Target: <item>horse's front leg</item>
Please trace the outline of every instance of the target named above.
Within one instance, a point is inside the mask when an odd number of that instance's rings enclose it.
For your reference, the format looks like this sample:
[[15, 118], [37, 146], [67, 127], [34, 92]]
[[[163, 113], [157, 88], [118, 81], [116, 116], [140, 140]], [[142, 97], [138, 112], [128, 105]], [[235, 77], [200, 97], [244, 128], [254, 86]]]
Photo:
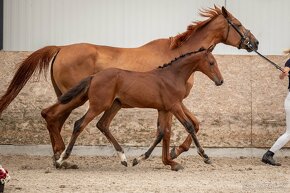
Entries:
[[182, 108], [183, 104], [176, 104], [174, 108], [173, 107], [172, 112], [175, 116], [181, 123], [185, 128], [187, 131], [191, 136], [197, 148], [198, 154], [202, 157], [203, 157], [205, 163], [211, 163], [210, 159], [209, 158], [205, 153], [204, 150], [200, 144], [198, 140], [196, 135], [196, 131], [194, 127], [194, 126], [190, 120], [186, 115]]
[[109, 141], [111, 143], [112, 143], [118, 155], [121, 160], [121, 164], [127, 167], [128, 166], [127, 161], [127, 159], [124, 153], [124, 151], [123, 149], [112, 134], [109, 129], [110, 124], [113, 119], [118, 112], [121, 108], [122, 106], [120, 102], [118, 100], [114, 100], [114, 101], [110, 108], [106, 110], [98, 122], [96, 126], [106, 137]]
[[[183, 143], [178, 147], [173, 147], [170, 153], [172, 159], [174, 159], [178, 157], [178, 156], [184, 152], [188, 151], [192, 143], [192, 139], [191, 134], [189, 134]], [[191, 122], [194, 126], [196, 134], [199, 130], [199, 128], [200, 124], [198, 120], [184, 105], [185, 104], [181, 104], [182, 109], [187, 117]]]
[[137, 158], [136, 157], [133, 161], [133, 166], [137, 165], [138, 164], [142, 161], [148, 159], [151, 154], [155, 148], [161, 141], [163, 139], [164, 133], [160, 126], [160, 118], [158, 115], [157, 128], [157, 132], [156, 137], [153, 143], [150, 147], [145, 153], [146, 154], [143, 154]]

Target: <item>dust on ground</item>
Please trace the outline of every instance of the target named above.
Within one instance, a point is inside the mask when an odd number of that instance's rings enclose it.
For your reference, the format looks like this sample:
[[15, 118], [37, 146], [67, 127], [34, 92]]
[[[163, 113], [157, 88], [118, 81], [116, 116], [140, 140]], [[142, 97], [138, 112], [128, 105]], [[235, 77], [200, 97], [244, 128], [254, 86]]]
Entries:
[[[79, 165], [79, 169], [75, 170], [58, 170], [53, 167], [51, 157], [45, 156], [1, 156], [0, 161], [3, 166], [8, 169], [12, 178], [10, 182], [5, 185], [5, 193], [22, 193], [76, 192], [124, 192], [128, 193], [133, 192], [152, 192], [156, 193], [163, 192], [204, 192], [213, 193], [218, 192], [222, 193], [229, 192], [254, 192], [273, 193], [289, 192], [290, 188], [290, 157], [280, 157], [278, 160], [282, 163], [282, 167], [275, 167], [263, 164], [259, 158], [248, 157], [232, 158], [212, 158], [213, 164], [210, 165], [204, 164], [201, 158], [197, 156], [189, 156], [178, 158], [177, 161], [183, 165], [185, 169], [177, 172], [171, 171], [169, 166], [164, 166], [160, 157], [152, 157], [145, 161], [134, 167], [130, 166], [126, 168], [120, 164], [120, 160], [116, 157], [90, 157], [72, 156], [69, 160]], [[133, 157], [127, 160], [132, 163]]]

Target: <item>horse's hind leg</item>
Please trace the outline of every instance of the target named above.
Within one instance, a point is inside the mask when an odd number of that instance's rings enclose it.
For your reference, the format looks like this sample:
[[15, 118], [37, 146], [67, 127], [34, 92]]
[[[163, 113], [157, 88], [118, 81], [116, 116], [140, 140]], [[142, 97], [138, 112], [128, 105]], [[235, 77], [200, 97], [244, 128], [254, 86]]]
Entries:
[[198, 154], [202, 157], [203, 157], [205, 163], [211, 163], [210, 159], [209, 158], [205, 153], [204, 150], [200, 144], [196, 136], [196, 131], [193, 124], [192, 124], [190, 120], [186, 115], [183, 110], [182, 106], [178, 104], [172, 110], [172, 112], [175, 116], [181, 123], [186, 129], [187, 131], [191, 136], [198, 150]]
[[111, 143], [112, 143], [118, 155], [121, 160], [121, 164], [127, 167], [128, 166], [127, 161], [127, 159], [124, 153], [124, 151], [112, 134], [109, 129], [110, 124], [112, 120], [120, 109], [121, 109], [121, 104], [118, 100], [114, 100], [114, 101], [110, 108], [106, 110], [101, 118], [98, 122], [96, 126], [106, 137], [109, 141]]
[[62, 153], [60, 156], [60, 157], [56, 162], [58, 165], [58, 167], [62, 167], [63, 163], [64, 165], [64, 160], [68, 159], [72, 151], [74, 145], [79, 135], [84, 129], [88, 124], [90, 122], [101, 112], [97, 112], [91, 109], [89, 109], [85, 115], [80, 119], [75, 122], [73, 132], [70, 140], [66, 148]]
[[159, 118], [158, 116], [157, 127], [157, 132], [155, 140], [148, 150], [143, 154], [137, 158], [136, 157], [133, 161], [133, 166], [137, 165], [138, 164], [142, 161], [148, 159], [151, 154], [155, 148], [161, 141], [163, 139], [164, 133], [162, 129], [160, 127], [160, 123]]
[[[43, 109], [41, 113], [42, 117], [46, 120], [47, 124], [47, 129], [48, 129], [52, 144], [53, 152], [54, 152], [53, 161], [55, 166], [57, 167], [56, 160], [58, 160], [59, 159], [61, 154], [64, 150], [65, 149], [65, 145], [62, 138], [60, 134], [62, 127], [65, 121], [70, 114], [72, 110], [73, 109], [83, 104], [84, 102], [85, 101], [81, 101], [80, 103], [73, 106], [69, 106], [62, 104], [58, 103], [49, 107], [50, 108]], [[68, 169], [73, 169], [78, 168], [77, 165], [66, 162], [65, 164], [65, 168]]]
[[60, 134], [61, 129], [66, 119], [70, 113], [62, 112], [63, 113], [58, 113], [58, 116], [55, 116], [56, 112], [60, 112], [60, 105], [62, 104], [58, 104], [42, 110], [41, 114], [44, 119], [46, 120], [47, 124], [47, 129], [48, 129], [52, 145], [52, 147], [54, 154], [54, 161], [58, 159], [61, 153], [65, 148], [65, 145], [62, 138]]

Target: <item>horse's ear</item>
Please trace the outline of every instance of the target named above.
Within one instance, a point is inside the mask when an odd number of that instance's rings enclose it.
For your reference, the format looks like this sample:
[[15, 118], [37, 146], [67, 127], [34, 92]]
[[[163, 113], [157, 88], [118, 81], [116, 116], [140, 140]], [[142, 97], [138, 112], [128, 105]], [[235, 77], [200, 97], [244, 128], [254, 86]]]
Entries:
[[222, 6], [222, 13], [225, 18], [227, 18], [229, 14], [228, 13], [228, 12], [224, 6]]
[[207, 53], [212, 52], [215, 47], [215, 45], [211, 45], [207, 50]]

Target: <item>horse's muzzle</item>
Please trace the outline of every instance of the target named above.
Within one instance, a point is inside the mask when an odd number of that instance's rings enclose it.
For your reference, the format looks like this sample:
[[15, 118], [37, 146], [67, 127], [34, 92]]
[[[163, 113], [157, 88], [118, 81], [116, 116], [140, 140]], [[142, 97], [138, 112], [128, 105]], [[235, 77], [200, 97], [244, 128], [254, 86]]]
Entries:
[[246, 49], [248, 52], [252, 52], [254, 50], [258, 50], [259, 41], [257, 40], [253, 40], [255, 41], [250, 41], [247, 45]]

